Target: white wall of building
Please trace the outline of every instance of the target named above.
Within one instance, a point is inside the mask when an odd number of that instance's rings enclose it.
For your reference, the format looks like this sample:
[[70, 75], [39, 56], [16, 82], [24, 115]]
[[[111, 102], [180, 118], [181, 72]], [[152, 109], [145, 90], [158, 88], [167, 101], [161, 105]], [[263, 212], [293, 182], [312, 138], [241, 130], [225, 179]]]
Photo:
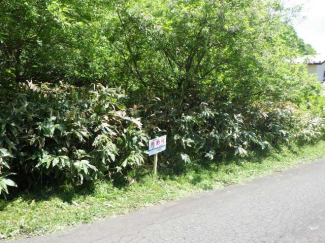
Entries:
[[311, 74], [316, 74], [317, 78], [319, 81], [323, 81], [325, 78], [325, 63], [321, 64], [323, 65], [308, 65], [308, 73]]

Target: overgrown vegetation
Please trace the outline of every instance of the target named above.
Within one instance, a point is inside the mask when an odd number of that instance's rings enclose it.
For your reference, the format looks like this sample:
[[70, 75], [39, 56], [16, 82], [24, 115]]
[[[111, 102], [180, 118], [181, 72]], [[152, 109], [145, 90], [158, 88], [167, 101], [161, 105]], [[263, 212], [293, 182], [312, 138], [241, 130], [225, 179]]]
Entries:
[[147, 138], [167, 133], [168, 149], [163, 155], [164, 166], [173, 172], [177, 172], [203, 159], [208, 159], [213, 163], [230, 154], [245, 156], [255, 152], [286, 144], [315, 142], [324, 136], [324, 97], [320, 97], [321, 85], [307, 74], [306, 68], [291, 61], [306, 50], [290, 25], [290, 12], [276, 0], [205, 0], [111, 1], [71, 0], [67, 1], [3, 0], [0, 4], [0, 193], [7, 192], [8, 186], [18, 185], [19, 190], [54, 184], [59, 179], [76, 185], [104, 178], [117, 180], [125, 178], [133, 169], [144, 165], [149, 161], [145, 154]]
[[257, 155], [244, 158], [229, 157], [222, 160], [219, 164], [211, 163], [208, 160], [201, 164], [191, 163], [184, 172], [176, 176], [167, 169], [163, 169], [158, 177], [153, 177], [147, 168], [135, 170], [128, 175], [129, 185], [125, 187], [117, 187], [111, 182], [107, 181], [95, 182], [95, 184], [75, 187], [65, 184], [55, 187], [43, 188], [43, 190], [26, 191], [14, 196], [10, 193], [8, 201], [0, 200], [0, 239], [9, 240], [17, 237], [42, 235], [46, 233], [61, 231], [67, 228], [94, 221], [109, 216], [124, 214], [137, 209], [184, 197], [196, 193], [209, 190], [222, 188], [228, 185], [239, 183], [275, 172], [279, 173], [287, 168], [325, 157], [325, 142], [322, 141], [316, 145], [311, 145], [300, 147], [294, 146], [289, 148], [284, 147], [282, 151], [272, 150], [265, 156]]
[[70, 86], [49, 87], [45, 84], [39, 87], [29, 82], [29, 86], [23, 87], [16, 91], [15, 97], [9, 102], [1, 106], [0, 124], [1, 130], [0, 147], [6, 147], [2, 165], [15, 172], [21, 185], [35, 184], [58, 179], [81, 184], [85, 179], [89, 181], [113, 174], [122, 170], [126, 171], [136, 166], [140, 166], [144, 161], [143, 152], [146, 140], [146, 136], [141, 129], [141, 124], [138, 119], [131, 118], [124, 106], [120, 101], [124, 96], [118, 90], [110, 89], [95, 84], [92, 90]]

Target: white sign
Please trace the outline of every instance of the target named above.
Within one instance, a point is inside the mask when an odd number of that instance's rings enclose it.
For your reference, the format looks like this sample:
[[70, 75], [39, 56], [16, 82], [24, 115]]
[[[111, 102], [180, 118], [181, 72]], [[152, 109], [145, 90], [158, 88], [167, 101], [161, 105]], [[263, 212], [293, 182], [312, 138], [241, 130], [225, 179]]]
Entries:
[[165, 134], [164, 136], [158, 137], [154, 139], [150, 140], [149, 141], [149, 156], [156, 154], [165, 150], [166, 150], [166, 141], [167, 137]]

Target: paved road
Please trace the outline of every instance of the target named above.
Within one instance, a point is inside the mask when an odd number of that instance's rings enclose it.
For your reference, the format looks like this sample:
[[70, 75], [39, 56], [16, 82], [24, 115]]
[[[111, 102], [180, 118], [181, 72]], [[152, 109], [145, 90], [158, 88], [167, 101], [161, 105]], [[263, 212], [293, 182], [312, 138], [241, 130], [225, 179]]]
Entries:
[[109, 219], [93, 224], [83, 226], [62, 234], [23, 240], [14, 242], [25, 243], [95, 243], [124, 242], [129, 243], [136, 242], [147, 243], [152, 242], [156, 243], [165, 242], [171, 243], [176, 242], [184, 242], [242, 243], [325, 243], [325, 159], [284, 172], [278, 172], [271, 176], [258, 179], [243, 185], [229, 187], [224, 190], [215, 191], [196, 195], [189, 198], [142, 210], [125, 216]]

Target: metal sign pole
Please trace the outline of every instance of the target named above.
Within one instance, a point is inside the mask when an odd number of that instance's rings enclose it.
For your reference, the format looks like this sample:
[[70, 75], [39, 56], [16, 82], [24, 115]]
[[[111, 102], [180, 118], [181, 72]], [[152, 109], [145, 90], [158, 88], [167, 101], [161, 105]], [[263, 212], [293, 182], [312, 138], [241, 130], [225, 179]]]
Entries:
[[158, 158], [158, 154], [155, 154], [154, 157], [153, 172], [155, 176], [157, 173]]

